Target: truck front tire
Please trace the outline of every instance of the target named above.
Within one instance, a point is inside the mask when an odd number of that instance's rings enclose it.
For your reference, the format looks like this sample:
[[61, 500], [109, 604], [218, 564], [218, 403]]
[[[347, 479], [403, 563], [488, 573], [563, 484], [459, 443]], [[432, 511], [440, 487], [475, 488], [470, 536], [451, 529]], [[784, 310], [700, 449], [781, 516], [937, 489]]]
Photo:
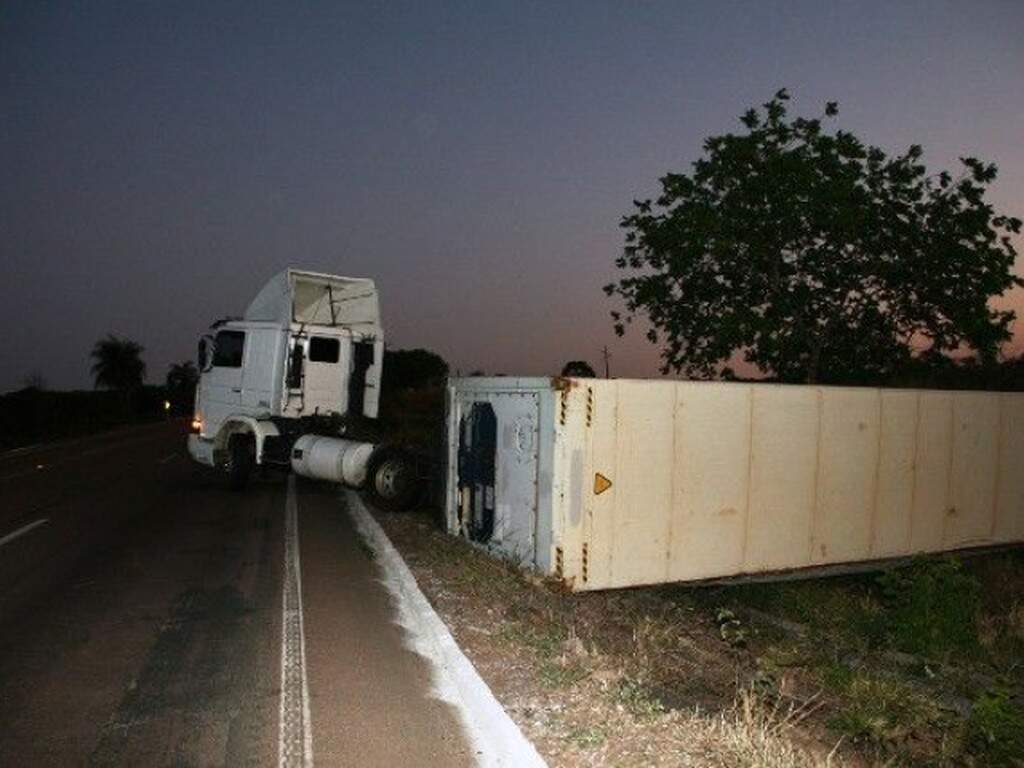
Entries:
[[228, 475], [229, 487], [235, 491], [242, 491], [246, 486], [255, 464], [255, 441], [251, 435], [243, 434], [234, 434], [229, 439], [228, 462], [226, 467]]
[[417, 474], [416, 464], [412, 457], [400, 449], [391, 447], [380, 449], [370, 462], [366, 485], [366, 489], [371, 495], [376, 506], [386, 511], [406, 511], [418, 500], [422, 492], [422, 483]]

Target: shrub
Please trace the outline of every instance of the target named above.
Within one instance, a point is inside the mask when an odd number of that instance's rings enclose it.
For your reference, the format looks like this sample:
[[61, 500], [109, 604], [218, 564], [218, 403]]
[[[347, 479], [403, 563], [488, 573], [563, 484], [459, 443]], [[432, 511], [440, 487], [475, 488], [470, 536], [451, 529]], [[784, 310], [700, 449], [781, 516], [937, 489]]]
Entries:
[[954, 652], [970, 652], [977, 647], [976, 617], [980, 604], [980, 588], [976, 579], [965, 571], [957, 558], [948, 557], [938, 560], [920, 560], [907, 567], [887, 572], [878, 578], [888, 609], [888, 632], [891, 642], [901, 650], [934, 658], [945, 657]]
[[1001, 766], [1020, 766], [1024, 760], [1024, 716], [1019, 707], [1015, 706], [1007, 691], [999, 689], [995, 689], [986, 692], [975, 702], [969, 723], [969, 737], [972, 751], [980, 756], [984, 756], [986, 765]]

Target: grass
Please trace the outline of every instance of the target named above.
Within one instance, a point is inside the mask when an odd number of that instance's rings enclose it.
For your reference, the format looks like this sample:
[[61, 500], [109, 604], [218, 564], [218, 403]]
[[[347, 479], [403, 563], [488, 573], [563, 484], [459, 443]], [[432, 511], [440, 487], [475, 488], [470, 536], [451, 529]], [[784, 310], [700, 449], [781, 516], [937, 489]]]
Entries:
[[614, 691], [614, 700], [633, 716], [640, 719], [650, 719], [665, 712], [665, 708], [661, 701], [653, 694], [647, 685], [637, 679], [626, 679], [621, 681]]
[[583, 749], [593, 749], [599, 747], [605, 743], [608, 737], [608, 733], [603, 727], [597, 726], [581, 728], [572, 731], [569, 735], [569, 740], [576, 746]]
[[976, 753], [983, 756], [987, 764], [994, 766], [1021, 766], [1024, 753], [1024, 716], [1019, 705], [1013, 704], [1010, 694], [1007, 690], [997, 688], [984, 692], [974, 705], [968, 725], [968, 736], [971, 746]]
[[824, 755], [802, 748], [792, 737], [804, 718], [811, 713], [811, 707], [782, 709], [777, 705], [766, 701], [750, 690], [740, 690], [731, 707], [714, 716], [704, 716], [697, 712], [690, 714], [688, 723], [696, 751], [712, 765], [742, 768], [818, 768], [842, 765], [842, 760], [837, 755], [838, 743]]
[[888, 609], [886, 613], [889, 640], [896, 649], [930, 658], [948, 660], [953, 654], [970, 654], [978, 648], [977, 616], [980, 606], [980, 582], [953, 556], [935, 560], [920, 560], [907, 567], [891, 570], [877, 579]]
[[[882, 574], [779, 584], [760, 584], [724, 588], [705, 598], [706, 604], [729, 604], [740, 617], [746, 610], [794, 622], [799, 631], [763, 638], [757, 649], [762, 667], [773, 671], [803, 670], [829, 698], [827, 722], [831, 729], [878, 760], [918, 764], [1024, 765], [1024, 710], [1022, 706], [1024, 642], [1024, 555], [1018, 551], [981, 557], [965, 563], [950, 557], [922, 559]], [[1007, 679], [1005, 689], [986, 689], [984, 680]]]
[[853, 672], [837, 680], [842, 696], [839, 711], [830, 720], [830, 724], [836, 731], [856, 741], [862, 741], [874, 748], [890, 751], [898, 749], [909, 739], [915, 738], [941, 722], [941, 714], [934, 704], [900, 681], [882, 678], [866, 672]]
[[[683, 727], [701, 758], [695, 765], [793, 766], [838, 764], [840, 753], [828, 755], [838, 741], [842, 752], [885, 765], [1024, 765], [1024, 711], [1020, 698], [1024, 683], [1024, 553], [1013, 552], [960, 562], [948, 558], [919, 561], [887, 573], [792, 582], [711, 587], [669, 586], [576, 595], [528, 576], [458, 539], [439, 534], [425, 521], [413, 534], [421, 540], [409, 560], [443, 575], [444, 589], [498, 616], [497, 639], [528, 654], [533, 677], [545, 696], [599, 697], [641, 728]], [[605, 723], [582, 720], [560, 738], [579, 750], [612, 749], [621, 735]]]
[[573, 686], [590, 676], [590, 673], [583, 664], [576, 662], [559, 663], [558, 661], [549, 661], [541, 664], [538, 672], [538, 676], [542, 684], [548, 688], [564, 688]]

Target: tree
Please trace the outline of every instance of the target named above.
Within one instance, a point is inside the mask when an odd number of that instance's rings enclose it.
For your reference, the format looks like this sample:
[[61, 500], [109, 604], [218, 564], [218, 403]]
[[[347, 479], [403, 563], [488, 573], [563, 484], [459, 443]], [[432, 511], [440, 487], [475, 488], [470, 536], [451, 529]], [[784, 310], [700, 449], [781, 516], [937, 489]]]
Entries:
[[592, 378], [596, 377], [596, 373], [592, 367], [588, 362], [581, 360], [573, 360], [566, 363], [561, 372], [562, 377], [588, 378]]
[[442, 383], [448, 373], [449, 367], [442, 357], [428, 350], [418, 348], [407, 350], [385, 350], [383, 365], [383, 389], [387, 391], [396, 391], [400, 389], [418, 389]]
[[167, 397], [174, 407], [176, 412], [187, 412], [194, 402], [195, 390], [199, 380], [199, 373], [192, 361], [188, 360], [181, 363], [171, 365], [166, 376], [166, 383]]
[[823, 117], [787, 119], [788, 92], [781, 90], [760, 110], [750, 109], [741, 118], [743, 133], [709, 137], [690, 174], [671, 172], [660, 180], [662, 191], [657, 200], [634, 201], [635, 211], [622, 219], [626, 245], [616, 263], [627, 275], [604, 287], [607, 295], [622, 298], [625, 312], [612, 312], [617, 334], [641, 314], [650, 322], [649, 339], [662, 345], [663, 372], [678, 371], [697, 378], [712, 378], [735, 353], [780, 381], [853, 383], [885, 380], [916, 356], [936, 360], [956, 351], [971, 351], [981, 361], [995, 361], [1015, 314], [991, 308], [988, 300], [1024, 282], [1012, 274], [1016, 253], [1009, 236], [1020, 232], [1021, 220], [994, 212], [984, 198], [997, 168], [972, 157], [962, 158], [963, 172], [956, 180], [948, 171], [928, 176], [918, 144], [892, 157], [843, 130], [825, 132], [822, 120], [836, 118], [837, 104], [827, 103]]
[[39, 391], [43, 391], [47, 389], [47, 381], [44, 375], [38, 371], [33, 371], [26, 376], [23, 380], [23, 388], [26, 390]]
[[96, 387], [102, 387], [128, 392], [141, 386], [145, 376], [146, 367], [140, 356], [145, 349], [134, 341], [109, 334], [106, 338], [98, 340], [92, 349], [91, 356], [94, 361], [92, 369]]

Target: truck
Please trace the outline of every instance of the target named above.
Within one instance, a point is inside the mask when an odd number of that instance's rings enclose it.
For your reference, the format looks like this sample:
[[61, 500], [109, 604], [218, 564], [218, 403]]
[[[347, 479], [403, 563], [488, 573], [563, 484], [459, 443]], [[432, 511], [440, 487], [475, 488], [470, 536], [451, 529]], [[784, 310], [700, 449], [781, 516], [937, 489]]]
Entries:
[[417, 493], [416, 461], [399, 448], [382, 440], [377, 424], [384, 351], [377, 290], [373, 280], [288, 268], [272, 277], [250, 303], [242, 316], [218, 319], [198, 341], [199, 380], [188, 442], [189, 455], [198, 463], [224, 471], [232, 488], [244, 490], [253, 472], [279, 470], [368, 490], [385, 506], [406, 506]]

